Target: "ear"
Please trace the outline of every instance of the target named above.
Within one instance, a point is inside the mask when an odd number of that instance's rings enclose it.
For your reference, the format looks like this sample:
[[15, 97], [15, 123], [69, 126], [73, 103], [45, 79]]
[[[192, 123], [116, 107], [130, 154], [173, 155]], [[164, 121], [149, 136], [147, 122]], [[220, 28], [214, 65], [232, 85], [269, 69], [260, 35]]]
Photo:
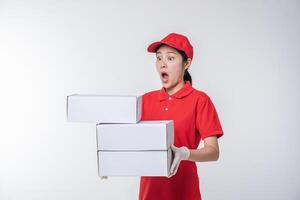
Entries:
[[186, 62], [184, 64], [184, 69], [187, 70], [190, 66], [192, 61], [191, 58], [188, 58]]

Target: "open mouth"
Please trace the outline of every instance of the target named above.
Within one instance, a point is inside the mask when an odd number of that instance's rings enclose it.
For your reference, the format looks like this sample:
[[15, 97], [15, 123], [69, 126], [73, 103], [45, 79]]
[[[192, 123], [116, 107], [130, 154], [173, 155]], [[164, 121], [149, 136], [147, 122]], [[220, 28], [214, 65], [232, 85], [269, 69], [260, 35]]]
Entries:
[[169, 75], [165, 72], [162, 72], [161, 75], [162, 80], [165, 84], [168, 80]]

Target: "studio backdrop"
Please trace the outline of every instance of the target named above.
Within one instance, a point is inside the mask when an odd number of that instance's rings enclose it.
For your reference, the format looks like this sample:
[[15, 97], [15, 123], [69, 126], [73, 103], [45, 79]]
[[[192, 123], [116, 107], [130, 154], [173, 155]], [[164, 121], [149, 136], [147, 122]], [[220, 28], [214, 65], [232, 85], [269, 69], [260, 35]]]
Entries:
[[219, 140], [220, 150], [220, 159], [216, 162], [197, 163], [201, 193], [204, 200], [262, 200], [273, 199], [296, 200], [300, 199], [299, 169], [300, 165], [299, 130], [300, 114], [300, 83], [299, 79], [300, 53], [300, 5], [299, 1], [285, 0], [268, 1], [262, 0], [196, 1], [85, 1], [81, 0], [51, 1], [4, 1], [0, 2], [0, 137], [0, 200], [82, 200], [117, 199], [127, 200], [138, 199], [139, 177], [111, 177], [102, 181], [97, 174], [97, 164], [95, 124], [66, 122], [66, 96], [72, 94], [97, 94], [140, 95], [152, 90], [160, 89], [162, 85], [155, 68], [155, 56], [146, 51], [147, 45], [171, 32], [181, 33], [187, 35], [194, 47], [194, 57], [190, 70], [194, 87], [207, 93], [211, 98], [217, 110], [225, 135]]

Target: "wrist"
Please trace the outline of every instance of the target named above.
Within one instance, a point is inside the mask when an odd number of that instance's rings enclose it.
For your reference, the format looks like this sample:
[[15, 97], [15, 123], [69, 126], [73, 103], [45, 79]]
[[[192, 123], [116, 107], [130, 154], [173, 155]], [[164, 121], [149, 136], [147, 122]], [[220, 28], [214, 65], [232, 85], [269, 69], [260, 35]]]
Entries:
[[182, 147], [182, 148], [184, 151], [184, 160], [189, 160], [190, 154], [190, 150], [185, 146]]

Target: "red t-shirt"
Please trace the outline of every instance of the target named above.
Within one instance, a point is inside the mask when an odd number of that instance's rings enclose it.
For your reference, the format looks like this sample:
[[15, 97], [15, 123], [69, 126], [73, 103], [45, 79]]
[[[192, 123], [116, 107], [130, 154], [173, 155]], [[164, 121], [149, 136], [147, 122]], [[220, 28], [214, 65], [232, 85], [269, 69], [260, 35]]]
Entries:
[[[151, 91], [142, 95], [142, 115], [141, 120], [174, 120], [174, 145], [178, 147], [185, 146], [191, 149], [197, 149], [201, 139], [203, 139], [208, 136], [215, 135], [219, 138], [224, 134], [215, 108], [209, 96], [204, 92], [196, 89], [192, 87], [189, 81], [186, 81], [184, 86], [175, 93], [171, 95], [169, 95], [163, 86], [160, 90]], [[199, 185], [199, 179], [197, 171], [196, 163], [191, 161], [183, 160], [180, 164], [176, 174], [170, 178], [164, 177], [151, 177], [141, 176], [140, 181], [139, 200], [201, 200], [201, 197]]]

